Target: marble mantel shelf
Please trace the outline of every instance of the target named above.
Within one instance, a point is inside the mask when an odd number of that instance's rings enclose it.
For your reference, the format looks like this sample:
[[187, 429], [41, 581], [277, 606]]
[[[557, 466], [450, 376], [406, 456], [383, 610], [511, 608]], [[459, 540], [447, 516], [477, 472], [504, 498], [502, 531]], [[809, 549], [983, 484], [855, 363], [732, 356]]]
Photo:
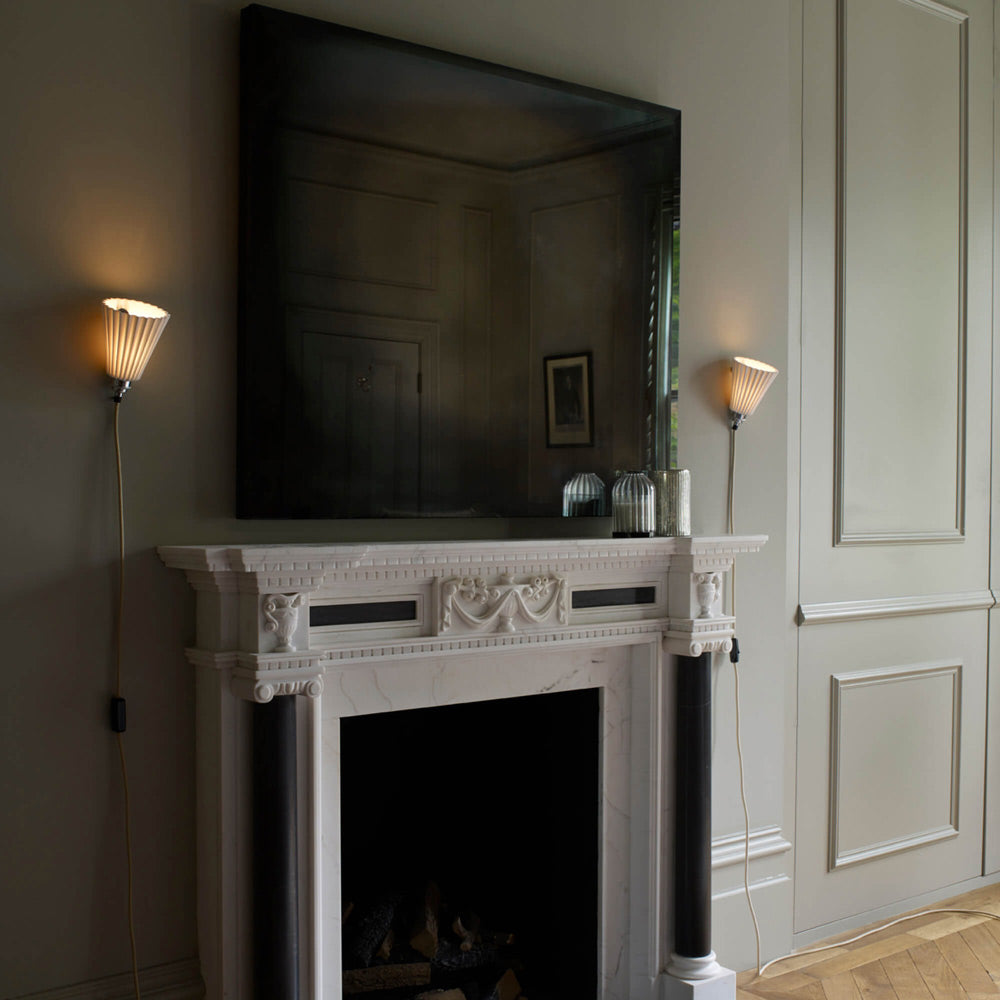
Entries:
[[[277, 671], [320, 670], [321, 662], [369, 656], [421, 655], [493, 645], [572, 641], [598, 635], [602, 629], [663, 632], [668, 653], [692, 656], [729, 649], [733, 622], [722, 613], [722, 577], [737, 555], [758, 552], [767, 536], [671, 537], [667, 538], [311, 545], [164, 546], [158, 552], [168, 566], [183, 570], [196, 591], [242, 596], [213, 611], [213, 621], [199, 612], [197, 650], [203, 663], [206, 653], [240, 652], [240, 668], [275, 678]], [[309, 605], [375, 601], [411, 598], [415, 616], [406, 623], [362, 629], [358, 626], [310, 635]], [[575, 606], [575, 592], [645, 586], [645, 597], [633, 603]], [[307, 664], [308, 654], [319, 647], [325, 651]], [[545, 591], [535, 598], [529, 592], [533, 585]], [[474, 614], [493, 607], [495, 615]]]
[[[340, 1000], [339, 719], [355, 714], [595, 686], [605, 690], [603, 731], [605, 798], [621, 807], [602, 812], [600, 1000], [729, 1000], [735, 996], [735, 975], [717, 964], [710, 942], [711, 654], [731, 650], [735, 621], [724, 610], [725, 577], [736, 557], [760, 550], [766, 535], [633, 539], [462, 541], [409, 543], [162, 546], [158, 551], [166, 566], [184, 571], [197, 596], [196, 640], [186, 654], [196, 669], [200, 952], [208, 998], [239, 1000], [255, 995]], [[679, 656], [673, 718], [663, 716], [670, 657]], [[250, 933], [254, 914], [265, 914], [266, 924]], [[674, 742], [672, 777], [665, 744]], [[632, 732], [628, 746], [616, 742], [622, 732]], [[676, 847], [671, 877], [668, 844]]]

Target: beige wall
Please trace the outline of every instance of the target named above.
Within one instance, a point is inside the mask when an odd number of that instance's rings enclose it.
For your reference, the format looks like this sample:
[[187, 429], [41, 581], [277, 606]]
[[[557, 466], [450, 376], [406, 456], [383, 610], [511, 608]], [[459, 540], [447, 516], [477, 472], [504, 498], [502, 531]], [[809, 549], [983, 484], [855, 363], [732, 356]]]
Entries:
[[[195, 954], [192, 677], [181, 650], [193, 635], [193, 601], [184, 580], [160, 567], [152, 548], [162, 543], [410, 538], [455, 532], [454, 523], [238, 522], [233, 519], [238, 7], [236, 0], [15, 0], [0, 5], [0, 119], [6, 139], [0, 187], [0, 417], [6, 427], [1, 490], [6, 553], [0, 572], [6, 653], [0, 732], [0, 942], [0, 996], [7, 997], [125, 971], [129, 964], [122, 881], [121, 799], [115, 745], [104, 720], [110, 687], [115, 538], [111, 412], [101, 371], [100, 299], [109, 293], [140, 297], [166, 306], [174, 315], [144, 380], [121, 409], [127, 480], [129, 579], [126, 663], [140, 964], [149, 967]], [[299, 11], [677, 107], [683, 111], [681, 326], [681, 462], [693, 469], [696, 533], [723, 533], [727, 431], [702, 388], [713, 365], [737, 350], [787, 367], [790, 221], [796, 141], [789, 104], [789, 0], [384, 0], [301, 0], [285, 5]], [[747, 669], [745, 729], [754, 826], [781, 825], [785, 832], [786, 698], [791, 598], [786, 589], [789, 382], [783, 377], [740, 437], [737, 528], [771, 535], [766, 551], [744, 563], [738, 599]], [[719, 682], [716, 825], [718, 835], [740, 830], [728, 665]], [[461, 534], [553, 532], [564, 525], [462, 523]], [[747, 965], [747, 927], [716, 942], [723, 962]], [[772, 952], [790, 941], [779, 920]]]

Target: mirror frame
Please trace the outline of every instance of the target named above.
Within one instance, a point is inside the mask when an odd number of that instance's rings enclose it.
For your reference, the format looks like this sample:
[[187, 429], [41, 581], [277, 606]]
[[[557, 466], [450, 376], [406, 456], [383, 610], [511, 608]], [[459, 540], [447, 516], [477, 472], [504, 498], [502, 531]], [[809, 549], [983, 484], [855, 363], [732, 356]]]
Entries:
[[[621, 464], [595, 470], [606, 476], [617, 467], [665, 468], [676, 464], [680, 143], [680, 113], [674, 109], [253, 4], [241, 13], [241, 111], [237, 459], [236, 515], [242, 518], [442, 516], [444, 505], [437, 501], [427, 510], [340, 512], [302, 498], [309, 492], [298, 483], [321, 443], [303, 443], [293, 412], [297, 404], [296, 385], [286, 372], [287, 334], [280, 332], [286, 322], [274, 288], [281, 284], [281, 236], [276, 225], [274, 202], [280, 200], [276, 146], [280, 129], [301, 126], [287, 110], [305, 98], [289, 91], [298, 85], [295, 69], [304, 47], [313, 53], [331, 40], [372, 46], [385, 51], [416, 55], [474, 75], [500, 77], [640, 114], [658, 117], [662, 129], [655, 134], [669, 152], [669, 174], [658, 187], [645, 193], [642, 264], [646, 277], [640, 279], [644, 303], [636, 301], [632, 311], [647, 314], [643, 329], [635, 323], [639, 364], [634, 383], [643, 401], [637, 411], [635, 446], [625, 449]], [[557, 484], [550, 484], [543, 506], [518, 507], [521, 497], [512, 487], [511, 500], [495, 510], [471, 508], [460, 511], [465, 516], [557, 516], [562, 508]], [[541, 357], [537, 373], [529, 373], [530, 385], [544, 385]]]

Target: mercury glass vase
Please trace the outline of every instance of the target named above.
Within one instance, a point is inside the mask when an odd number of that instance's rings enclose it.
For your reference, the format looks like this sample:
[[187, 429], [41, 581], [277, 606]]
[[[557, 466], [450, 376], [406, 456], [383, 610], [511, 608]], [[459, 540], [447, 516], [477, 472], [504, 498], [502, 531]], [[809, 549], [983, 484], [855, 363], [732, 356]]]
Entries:
[[690, 500], [691, 482], [690, 471], [685, 469], [669, 469], [667, 470], [655, 470], [650, 473], [656, 492], [656, 505], [655, 528], [656, 534], [660, 536], [686, 536], [691, 534], [691, 519]]

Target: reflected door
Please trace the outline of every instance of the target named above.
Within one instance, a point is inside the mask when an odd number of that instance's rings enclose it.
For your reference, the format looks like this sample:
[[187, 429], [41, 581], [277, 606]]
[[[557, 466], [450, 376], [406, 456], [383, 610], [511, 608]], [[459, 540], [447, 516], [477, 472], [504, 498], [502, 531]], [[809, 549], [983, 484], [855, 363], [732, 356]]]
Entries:
[[417, 513], [420, 508], [420, 349], [417, 343], [313, 332], [303, 336], [303, 414], [313, 442], [314, 463], [310, 473], [314, 495], [321, 495], [332, 510], [351, 516], [388, 516]]

